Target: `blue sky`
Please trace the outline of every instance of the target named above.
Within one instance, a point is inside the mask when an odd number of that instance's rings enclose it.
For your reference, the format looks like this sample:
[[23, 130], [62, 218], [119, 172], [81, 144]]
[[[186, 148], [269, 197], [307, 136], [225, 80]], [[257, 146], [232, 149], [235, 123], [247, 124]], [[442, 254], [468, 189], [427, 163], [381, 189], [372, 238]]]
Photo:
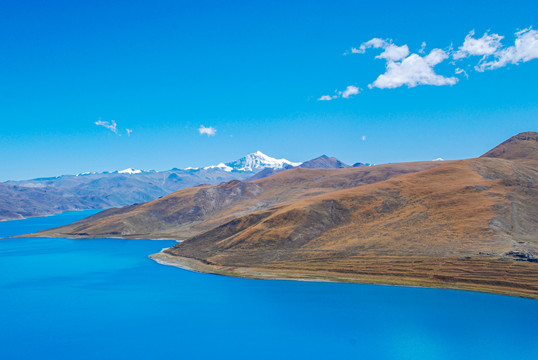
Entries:
[[[0, 59], [0, 181], [92, 171], [114, 170], [128, 167], [163, 170], [175, 167], [198, 166], [233, 160], [256, 150], [298, 162], [326, 153], [349, 163], [360, 162], [380, 163], [421, 160], [466, 158], [479, 155], [515, 133], [538, 129], [538, 62], [534, 37], [538, 1], [524, 1], [508, 6], [506, 2], [432, 1], [381, 2], [341, 1], [195, 1], [108, 1], [76, 2], [48, 1], [4, 1], [0, 6], [0, 36], [3, 49]], [[401, 51], [389, 61], [378, 57], [392, 45]], [[468, 34], [474, 29], [473, 40], [461, 49]], [[435, 49], [432, 63], [424, 65], [425, 58]], [[110, 126], [115, 120], [117, 133], [95, 122]], [[412, 55], [418, 62], [401, 66]], [[318, 101], [324, 94], [333, 100]], [[389, 64], [394, 72], [385, 75]]]

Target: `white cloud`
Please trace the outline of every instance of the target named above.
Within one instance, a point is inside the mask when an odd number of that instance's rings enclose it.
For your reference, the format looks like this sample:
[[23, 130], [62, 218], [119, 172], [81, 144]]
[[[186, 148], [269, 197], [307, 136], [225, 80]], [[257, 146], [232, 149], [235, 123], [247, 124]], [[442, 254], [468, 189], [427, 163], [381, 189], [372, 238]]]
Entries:
[[485, 70], [489, 70], [503, 67], [511, 63], [516, 64], [529, 61], [538, 58], [538, 31], [528, 28], [515, 33], [516, 39], [514, 45], [503, 49], [501, 49], [492, 54], [496, 59], [492, 61], [482, 61], [474, 68], [478, 71], [482, 72]]
[[199, 131], [200, 135], [214, 136], [216, 134], [217, 130], [211, 126], [207, 127], [206, 127], [203, 125], [201, 125], [199, 129], [198, 127], [198, 133]]
[[342, 98], [348, 98], [353, 95], [359, 94], [359, 90], [360, 91], [358, 87], [352, 85], [348, 86], [347, 86], [345, 90], [338, 93], [340, 94]]
[[[395, 45], [391, 39], [386, 39], [374, 38], [361, 44], [359, 48], [352, 48], [352, 52], [357, 53], [363, 53], [369, 48], [381, 48], [385, 50], [382, 53], [376, 56], [376, 59], [383, 59], [387, 61], [385, 73], [380, 75], [369, 87], [386, 88], [395, 88], [405, 85], [412, 87], [419, 85], [453, 85], [459, 80], [454, 77], [446, 77], [439, 75], [434, 72], [433, 67], [449, 57], [446, 52], [440, 49], [435, 49], [425, 56], [421, 56], [415, 53], [410, 54], [409, 48], [406, 44], [399, 46]], [[423, 41], [420, 51], [423, 52], [427, 44]]]
[[421, 47], [418, 52], [421, 54], [424, 54], [425, 53], [425, 49], [427, 45], [426, 42], [422, 42]]
[[[404, 86], [413, 87], [420, 85], [432, 85], [436, 86], [455, 85], [463, 75], [468, 78], [468, 71], [474, 67], [469, 63], [474, 55], [482, 57], [474, 69], [481, 72], [506, 66], [510, 64], [518, 64], [538, 58], [538, 32], [530, 27], [515, 33], [516, 38], [513, 46], [504, 47], [501, 42], [505, 37], [495, 33], [484, 33], [482, 37], [475, 37], [475, 30], [470, 31], [466, 36], [462, 45], [454, 52], [451, 45], [443, 50], [438, 48], [431, 50], [428, 54], [425, 50], [427, 45], [424, 41], [417, 52], [411, 52], [407, 45], [398, 46], [394, 44], [392, 39], [373, 38], [344, 53], [363, 54], [369, 49], [383, 49], [381, 53], [374, 58], [386, 60], [386, 71], [375, 79], [368, 87], [384, 89]], [[318, 100], [327, 101], [339, 98], [347, 98], [360, 92], [359, 88], [355, 86], [349, 86], [343, 91], [336, 91], [334, 95], [323, 95]], [[461, 76], [444, 76], [435, 72], [434, 67], [450, 57], [452, 58], [448, 65], [452, 66], [453, 74]], [[457, 60], [465, 61], [462, 65], [456, 64]]]
[[340, 97], [346, 99], [354, 95], [356, 95], [360, 93], [361, 89], [355, 86], [351, 85], [348, 85], [345, 90], [341, 91], [336, 91], [336, 95], [323, 95], [319, 98], [316, 100], [321, 101], [330, 101], [336, 99]]
[[350, 51], [347, 51], [343, 54], [346, 55], [350, 53], [355, 54], [361, 54], [365, 53], [366, 49], [371, 48], [383, 48], [390, 44], [390, 43], [385, 40], [378, 38], [374, 38], [370, 40], [361, 44], [358, 48], [356, 47], [352, 47]]
[[458, 68], [456, 68], [455, 71], [456, 74], [462, 74], [468, 79], [469, 77], [467, 73], [464, 69]]
[[383, 48], [385, 47], [390, 43], [385, 40], [378, 38], [372, 38], [372, 39], [368, 41], [361, 44], [359, 49], [363, 54], [367, 48], [372, 48], [370, 47], [377, 48]]
[[131, 133], [132, 133], [132, 129], [128, 129], [127, 127], [126, 132], [129, 137], [130, 137]]
[[117, 125], [115, 121], [113, 120], [109, 121], [111, 122], [106, 121], [102, 121], [100, 118], [99, 120], [94, 123], [94, 124], [98, 126], [102, 126], [108, 129], [117, 134], [118, 133], [117, 129]]
[[363, 43], [357, 48], [355, 47], [351, 48], [351, 53], [356, 54], [360, 54], [364, 53], [369, 48], [383, 48], [385, 51], [376, 57], [377, 58], [385, 59], [394, 61], [404, 59], [409, 53], [409, 49], [407, 45], [399, 46], [394, 45], [390, 39], [386, 40], [378, 38], [373, 38], [368, 41]]
[[486, 32], [482, 37], [477, 39], [472, 37], [475, 33], [473, 29], [465, 38], [463, 45], [453, 54], [453, 58], [456, 60], [464, 58], [471, 56], [488, 56], [494, 54], [501, 46], [501, 41], [504, 37], [497, 34], [492, 34], [490, 35]]
[[400, 62], [388, 60], [385, 73], [380, 75], [369, 87], [385, 88], [396, 88], [405, 85], [409, 87], [414, 87], [418, 85], [434, 85], [438, 86], [447, 85], [453, 85], [459, 80], [454, 77], [446, 77], [439, 75], [434, 72], [433, 67], [449, 57], [446, 52], [440, 49], [433, 49], [429, 54], [423, 57], [413, 53]]
[[362, 141], [365, 141], [366, 140], [366, 136], [364, 134], [361, 138]]
[[389, 44], [384, 47], [385, 51], [376, 57], [377, 58], [385, 59], [389, 61], [397, 61], [403, 59], [409, 55], [409, 49], [407, 45], [399, 46], [397, 46], [393, 44]]

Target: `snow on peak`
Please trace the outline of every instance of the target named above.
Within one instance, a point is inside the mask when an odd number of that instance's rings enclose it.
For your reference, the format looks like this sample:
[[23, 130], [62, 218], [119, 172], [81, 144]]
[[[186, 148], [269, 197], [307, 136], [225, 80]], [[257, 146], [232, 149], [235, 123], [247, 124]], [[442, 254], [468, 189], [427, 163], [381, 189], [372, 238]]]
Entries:
[[217, 165], [213, 165], [205, 167], [204, 166], [204, 170], [213, 169], [218, 169], [223, 170], [229, 172], [230, 172], [234, 169], [233, 168], [228, 166], [222, 162]]
[[121, 170], [117, 172], [120, 174], [137, 174], [142, 173], [142, 171], [138, 169], [126, 168], [128, 169]]
[[440, 158], [437, 158], [431, 161], [444, 161], [444, 159], [439, 157]]
[[266, 168], [280, 169], [286, 166], [298, 166], [302, 164], [300, 163], [292, 162], [286, 159], [279, 159], [273, 158], [265, 154], [258, 150], [254, 153], [249, 154], [242, 158], [238, 160], [225, 164], [229, 167], [239, 171], [251, 171], [260, 170]]

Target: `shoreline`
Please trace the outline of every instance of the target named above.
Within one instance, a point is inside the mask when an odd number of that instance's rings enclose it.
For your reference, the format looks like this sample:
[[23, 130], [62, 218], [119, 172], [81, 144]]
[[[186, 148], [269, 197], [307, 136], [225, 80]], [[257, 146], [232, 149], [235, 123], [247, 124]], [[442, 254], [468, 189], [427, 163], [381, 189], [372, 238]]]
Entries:
[[5, 219], [7, 218], [0, 219], [0, 222], [25, 220], [36, 218], [42, 218], [51, 217], [67, 213], [74, 212], [72, 213], [87, 211], [94, 211], [101, 212], [109, 209], [111, 208], [108, 208], [104, 209], [77, 209], [61, 211], [44, 214], [27, 216], [23, 216], [19, 218], [9, 219]]
[[273, 280], [303, 281], [316, 282], [332, 282], [365, 284], [389, 286], [398, 286], [439, 289], [463, 291], [469, 291], [494, 295], [499, 295], [517, 297], [538, 300], [538, 294], [528, 293], [521, 291], [490, 287], [477, 284], [473, 285], [457, 284], [443, 284], [436, 282], [431, 282], [408, 279], [392, 279], [382, 276], [366, 276], [362, 277], [356, 276], [346, 276], [336, 273], [327, 273], [323, 274], [312, 272], [294, 272], [296, 273], [284, 272], [280, 273], [271, 269], [248, 267], [221, 266], [206, 264], [199, 260], [195, 259], [172, 255], [165, 253], [163, 248], [163, 251], [147, 256], [151, 259], [161, 265], [171, 266], [194, 272], [226, 276], [250, 279]]
[[135, 236], [137, 237], [117, 236], [94, 236], [90, 237], [86, 236], [77, 236], [65, 234], [53, 235], [42, 235], [38, 233], [34, 233], [18, 235], [3, 237], [3, 239], [28, 238], [48, 238], [52, 239], [56, 238], [73, 239], [112, 239], [135, 240], [141, 240], [164, 241], [175, 241], [179, 243], [183, 242], [186, 239], [169, 238], [163, 237]]

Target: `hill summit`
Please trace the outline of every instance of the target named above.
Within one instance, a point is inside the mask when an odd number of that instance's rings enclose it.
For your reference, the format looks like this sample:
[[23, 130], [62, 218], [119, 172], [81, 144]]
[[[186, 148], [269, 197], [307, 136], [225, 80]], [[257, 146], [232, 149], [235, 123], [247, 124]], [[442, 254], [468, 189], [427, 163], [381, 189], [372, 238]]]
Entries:
[[500, 158], [510, 160], [514, 160], [525, 163], [538, 162], [538, 132], [522, 132], [510, 138], [484, 154], [480, 157]]
[[342, 168], [346, 168], [351, 167], [334, 157], [330, 157], [323, 155], [317, 158], [307, 161], [300, 165], [300, 167], [305, 168], [322, 168], [329, 169]]

